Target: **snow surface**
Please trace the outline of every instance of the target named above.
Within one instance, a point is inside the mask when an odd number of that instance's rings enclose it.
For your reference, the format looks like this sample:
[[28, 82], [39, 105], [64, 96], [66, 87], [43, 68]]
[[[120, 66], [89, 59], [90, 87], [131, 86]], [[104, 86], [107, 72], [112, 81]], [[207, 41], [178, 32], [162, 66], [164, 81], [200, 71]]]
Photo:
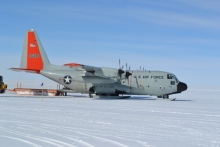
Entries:
[[54, 146], [63, 147], [69, 146], [90, 147], [127, 147], [125, 146], [136, 147], [142, 146], [147, 147], [186, 147], [206, 146], [213, 147], [220, 146], [220, 88], [213, 88], [209, 89], [205, 88], [192, 88], [181, 94], [170, 96], [178, 99], [174, 101], [155, 100], [155, 97], [143, 96], [133, 96], [128, 99], [94, 99], [88, 98], [84, 95], [78, 94], [70, 95], [66, 97], [43, 97], [43, 103], [40, 96], [19, 96], [8, 93], [0, 95], [0, 146], [5, 147], [28, 147], [32, 146], [39, 147], [41, 146], [46, 147]]

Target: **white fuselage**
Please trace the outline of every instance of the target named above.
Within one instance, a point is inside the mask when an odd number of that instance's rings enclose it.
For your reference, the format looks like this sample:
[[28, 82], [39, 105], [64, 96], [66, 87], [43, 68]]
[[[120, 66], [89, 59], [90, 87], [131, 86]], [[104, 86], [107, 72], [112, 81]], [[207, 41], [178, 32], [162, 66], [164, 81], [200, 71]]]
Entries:
[[[168, 79], [168, 75], [172, 75], [175, 77], [173, 74], [167, 72], [157, 71], [129, 71], [132, 75], [128, 77], [128, 79], [125, 78], [125, 74], [122, 74], [121, 79], [117, 77], [117, 69], [105, 68], [102, 68], [104, 73], [108, 69], [108, 72], [102, 77], [91, 74], [89, 77], [86, 71], [82, 71], [72, 68], [60, 66], [55, 66], [50, 69], [40, 71], [42, 75], [75, 91], [76, 92], [85, 93], [89, 93], [89, 88], [94, 87], [96, 93], [111, 94], [115, 94], [116, 91], [119, 91], [119, 94], [140, 95], [154, 95], [158, 96], [166, 94], [175, 93], [177, 90], [177, 85], [179, 81], [176, 78]], [[71, 83], [64, 83], [63, 78], [68, 75], [72, 77]]]

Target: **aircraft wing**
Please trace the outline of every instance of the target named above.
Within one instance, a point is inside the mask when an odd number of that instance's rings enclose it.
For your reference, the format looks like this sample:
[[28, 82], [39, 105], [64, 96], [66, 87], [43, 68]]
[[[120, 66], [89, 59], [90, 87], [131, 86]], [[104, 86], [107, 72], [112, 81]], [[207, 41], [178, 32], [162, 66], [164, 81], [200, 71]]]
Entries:
[[64, 64], [64, 66], [69, 66], [70, 68], [74, 68], [75, 70], [82, 71], [86, 71], [85, 76], [91, 76], [91, 75], [100, 77], [105, 78], [117, 78], [118, 69], [117, 71], [117, 69], [109, 68], [103, 68], [90, 66], [76, 63], [66, 63], [68, 64]]
[[67, 67], [73, 68], [80, 71], [80, 70], [90, 72], [94, 72], [102, 69], [98, 67], [95, 67], [91, 66], [75, 63], [69, 63], [62, 65], [65, 66], [69, 66]]

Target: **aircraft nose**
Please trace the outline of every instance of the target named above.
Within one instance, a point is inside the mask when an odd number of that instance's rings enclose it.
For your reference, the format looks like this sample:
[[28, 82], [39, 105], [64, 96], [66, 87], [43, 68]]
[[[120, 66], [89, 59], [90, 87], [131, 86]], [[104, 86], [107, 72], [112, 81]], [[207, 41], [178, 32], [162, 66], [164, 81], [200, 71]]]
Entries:
[[179, 82], [177, 86], [177, 91], [180, 92], [187, 90], [187, 85], [185, 83], [181, 82]]

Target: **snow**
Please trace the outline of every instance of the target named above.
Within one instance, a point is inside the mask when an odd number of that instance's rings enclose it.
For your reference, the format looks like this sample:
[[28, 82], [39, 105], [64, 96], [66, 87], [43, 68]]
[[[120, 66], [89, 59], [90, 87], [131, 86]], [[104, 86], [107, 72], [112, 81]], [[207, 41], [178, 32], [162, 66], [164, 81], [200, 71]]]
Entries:
[[161, 101], [155, 100], [155, 97], [145, 96], [133, 96], [127, 99], [112, 99], [88, 98], [87, 95], [75, 94], [70, 94], [66, 97], [44, 97], [41, 103], [41, 96], [19, 96], [14, 94], [8, 93], [0, 95], [0, 146], [21, 147], [28, 147], [32, 146], [37, 147], [44, 146], [48, 147], [52, 146], [64, 147], [68, 146], [91, 147], [110, 147], [114, 146], [119, 147], [160, 147], [164, 146], [175, 147], [187, 147], [206, 146], [213, 147], [220, 146], [220, 88], [216, 87], [208, 88], [195, 87], [189, 89], [181, 94], [170, 96], [178, 99], [175, 101]]

